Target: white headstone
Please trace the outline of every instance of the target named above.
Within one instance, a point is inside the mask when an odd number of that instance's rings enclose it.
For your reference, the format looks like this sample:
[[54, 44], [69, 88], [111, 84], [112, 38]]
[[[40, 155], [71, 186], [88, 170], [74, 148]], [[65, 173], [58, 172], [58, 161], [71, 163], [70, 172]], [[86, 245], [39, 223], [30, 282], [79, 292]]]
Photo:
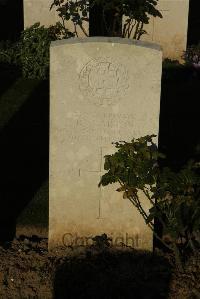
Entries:
[[[53, 2], [53, 0], [23, 0], [24, 16], [24, 29], [31, 26], [35, 23], [40, 22], [40, 25], [45, 25], [43, 26], [48, 27], [51, 25], [55, 25], [57, 21], [62, 23], [62, 19], [59, 16], [57, 11], [55, 10], [59, 7], [57, 6], [53, 6], [53, 7], [50, 11], [50, 8]], [[75, 30], [73, 22], [70, 19], [69, 21], [65, 21], [65, 25], [68, 30], [72, 32]], [[84, 33], [79, 26], [76, 26], [76, 30], [78, 35], [78, 37], [85, 37]], [[83, 26], [87, 34], [89, 30], [89, 26], [88, 22], [84, 21], [83, 21]]]
[[[117, 150], [111, 143], [121, 140], [130, 141], [133, 137], [137, 138], [149, 134], [158, 134], [162, 61], [162, 53], [159, 46], [150, 43], [133, 41], [129, 39], [98, 37], [96, 38], [72, 39], [52, 42], [50, 49], [50, 171], [49, 248], [60, 245], [75, 245], [79, 243], [86, 244], [91, 237], [105, 233], [113, 239], [113, 244], [118, 246], [120, 242], [139, 248], [152, 249], [152, 234], [137, 211], [128, 200], [122, 199], [122, 194], [115, 191], [119, 186], [115, 184], [101, 188], [97, 188], [101, 176], [104, 172], [104, 155], [113, 153]], [[141, 194], [141, 198], [147, 211], [150, 207], [149, 203]]]
[[[183, 53], [186, 49], [187, 43], [188, 19], [189, 11], [189, 0], [159, 0], [156, 7], [161, 13], [163, 17], [162, 18], [156, 17], [150, 17], [149, 24], [144, 26], [144, 28], [148, 33], [141, 36], [141, 40], [156, 43], [162, 46], [164, 58], [176, 59], [182, 62]], [[123, 22], [127, 19], [124, 17]]]
[[[163, 57], [168, 58], [181, 60], [183, 53], [186, 50], [187, 40], [188, 22], [189, 6], [189, 0], [159, 0], [156, 8], [160, 11], [164, 18], [155, 17], [150, 17], [149, 24], [144, 26], [144, 28], [148, 34], [142, 35], [141, 40], [147, 41], [159, 44], [162, 46], [163, 52]], [[24, 0], [24, 26], [25, 28], [32, 25], [37, 22], [39, 22], [45, 26], [54, 25], [57, 21], [61, 21], [56, 10], [57, 7], [54, 7], [50, 12], [49, 10], [51, 3], [52, 5], [53, 0]], [[67, 27], [70, 31], [74, 31], [74, 26], [71, 20], [65, 23]], [[89, 35], [89, 26], [88, 22], [83, 21], [83, 27]], [[78, 37], [85, 37], [85, 35], [81, 29], [77, 26]], [[125, 16], [122, 21], [125, 22]]]

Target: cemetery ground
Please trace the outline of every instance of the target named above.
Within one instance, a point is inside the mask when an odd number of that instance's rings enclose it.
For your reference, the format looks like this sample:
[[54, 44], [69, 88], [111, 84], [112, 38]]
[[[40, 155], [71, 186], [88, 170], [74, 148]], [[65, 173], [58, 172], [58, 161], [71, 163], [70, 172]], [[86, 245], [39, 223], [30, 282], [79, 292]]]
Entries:
[[119, 250], [91, 248], [84, 250], [80, 246], [75, 252], [70, 249], [57, 250], [50, 253], [47, 249], [47, 239], [39, 239], [35, 237], [31, 239], [21, 237], [21, 239], [15, 240], [9, 246], [0, 247], [0, 298], [52, 298], [56, 299], [63, 298], [132, 298], [141, 299], [145, 298], [152, 299], [159, 298], [180, 299], [199, 298], [198, 290], [200, 286], [200, 278], [199, 274], [200, 270], [200, 256], [188, 264], [186, 273], [181, 274], [173, 269], [173, 262], [168, 254], [162, 255], [161, 252], [153, 255], [151, 253], [127, 248]]
[[[47, 249], [48, 213], [48, 153], [49, 111], [49, 87], [47, 81], [32, 80], [22, 79], [20, 74], [16, 69], [2, 66], [0, 74], [1, 83], [0, 88], [0, 153], [1, 185], [0, 194], [1, 198], [0, 217], [0, 231], [2, 241], [0, 247], [0, 298], [125, 298], [153, 298], [200, 298], [200, 255], [191, 258], [187, 265], [185, 273], [179, 273], [174, 267], [173, 261], [170, 254], [157, 249], [154, 254], [125, 247], [122, 251], [115, 251], [111, 248], [102, 249], [89, 246], [85, 251], [81, 246], [74, 251], [68, 247], [50, 252]], [[192, 69], [180, 66], [170, 65], [163, 69], [160, 120], [160, 134], [159, 138], [160, 150], [167, 155], [166, 163], [174, 169], [178, 169], [191, 157], [196, 158], [198, 154], [197, 147], [199, 143], [199, 136], [198, 132], [199, 124], [198, 97], [200, 78]], [[4, 241], [8, 239], [12, 240], [17, 232], [18, 237], [9, 242]]]

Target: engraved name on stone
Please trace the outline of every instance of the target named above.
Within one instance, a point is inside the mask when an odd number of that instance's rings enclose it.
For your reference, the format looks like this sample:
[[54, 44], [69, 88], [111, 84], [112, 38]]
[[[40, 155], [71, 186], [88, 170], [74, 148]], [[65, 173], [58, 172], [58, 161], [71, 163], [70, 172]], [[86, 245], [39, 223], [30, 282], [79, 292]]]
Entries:
[[82, 69], [79, 76], [79, 86], [80, 90], [87, 100], [93, 104], [100, 106], [104, 106], [113, 104], [126, 95], [126, 92], [129, 87], [128, 78], [128, 72], [122, 64], [114, 62], [111, 58], [105, 57], [101, 57], [94, 59], [90, 60]]
[[93, 141], [97, 142], [102, 143], [110, 142], [112, 140], [117, 141], [121, 138], [126, 138], [127, 136], [126, 132], [126, 128], [129, 128], [129, 135], [135, 137], [138, 132], [138, 127], [136, 131], [135, 121], [133, 114], [128, 114], [120, 113], [116, 115], [112, 113], [103, 113], [99, 119], [96, 115], [92, 116], [87, 113], [83, 113], [79, 114], [75, 113], [73, 114], [69, 114], [66, 119], [66, 125], [63, 129], [63, 133], [67, 134], [68, 141], [72, 142], [87, 141]]

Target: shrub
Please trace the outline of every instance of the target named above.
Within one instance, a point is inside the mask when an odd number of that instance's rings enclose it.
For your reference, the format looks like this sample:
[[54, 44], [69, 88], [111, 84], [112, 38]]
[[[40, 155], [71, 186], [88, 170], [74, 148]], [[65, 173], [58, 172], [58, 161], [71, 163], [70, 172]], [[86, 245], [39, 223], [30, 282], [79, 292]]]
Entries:
[[35, 23], [34, 25], [28, 28], [21, 33], [20, 43], [20, 60], [22, 68], [22, 73], [24, 77], [31, 78], [38, 78], [45, 79], [48, 77], [49, 65], [49, 48], [51, 40], [49, 33], [49, 29], [43, 27], [45, 26], [40, 26], [40, 23]]
[[19, 44], [17, 43], [12, 43], [12, 42], [8, 40], [6, 41], [0, 41], [0, 63], [10, 64], [13, 65], [19, 65], [20, 63], [20, 55]]
[[48, 78], [49, 72], [49, 49], [51, 41], [64, 38], [68, 38], [74, 35], [66, 29], [64, 31], [59, 21], [56, 25], [45, 28], [44, 26], [40, 26], [40, 23], [36, 23], [30, 27], [22, 31], [19, 41], [15, 43], [11, 43], [10, 41], [2, 42], [0, 45], [0, 62], [3, 62], [20, 66], [22, 73], [23, 77], [30, 78], [40, 79], [44, 79]]
[[[188, 254], [197, 249], [200, 245], [196, 237], [200, 230], [200, 179], [197, 173], [199, 168], [199, 163], [189, 162], [184, 168], [176, 173], [165, 167], [161, 171], [156, 159], [164, 157], [158, 152], [157, 147], [152, 140], [155, 135], [151, 135], [132, 140], [131, 142], [122, 141], [114, 143], [118, 151], [112, 155], [106, 155], [105, 160], [104, 169], [108, 171], [102, 177], [99, 186], [104, 186], [118, 182], [121, 186], [115, 191], [123, 192], [123, 198], [128, 199], [139, 212], [157, 239], [159, 239], [166, 248], [173, 252], [177, 266], [182, 269], [185, 260]], [[142, 191], [152, 206], [148, 214], [145, 210], [140, 201], [138, 194], [138, 190]], [[153, 219], [156, 217], [163, 226], [163, 237], [158, 236], [155, 229]], [[165, 238], [166, 234], [168, 237], [167, 241]]]

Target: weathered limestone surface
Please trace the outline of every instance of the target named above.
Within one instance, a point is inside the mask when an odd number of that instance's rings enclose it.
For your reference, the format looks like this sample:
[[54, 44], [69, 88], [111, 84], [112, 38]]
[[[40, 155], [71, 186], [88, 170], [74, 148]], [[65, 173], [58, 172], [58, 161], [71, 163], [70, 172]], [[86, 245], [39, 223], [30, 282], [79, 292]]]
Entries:
[[24, 28], [26, 28], [32, 25], [37, 22], [40, 22], [41, 24], [46, 26], [53, 25], [59, 20], [59, 18], [55, 9], [50, 10], [51, 3], [54, 2], [51, 0], [23, 0], [24, 2]]
[[147, 41], [154, 42], [161, 45], [163, 50], [163, 57], [166, 58], [177, 59], [180, 61], [182, 61], [181, 57], [186, 49], [187, 41], [188, 22], [189, 6], [189, 0], [159, 0], [157, 8], [161, 13], [163, 17], [162, 19], [157, 17], [155, 18], [151, 18], [149, 24], [143, 27], [149, 34], [141, 36], [141, 40]]
[[[55, 7], [50, 10], [50, 7], [53, 2], [53, 0], [23, 0], [24, 2], [24, 28], [26, 28], [32, 25], [37, 22], [41, 22], [39, 23], [47, 27], [51, 25], [55, 25], [56, 22], [61, 21], [61, 18], [59, 17]], [[74, 31], [74, 27], [73, 22], [69, 21], [67, 23], [66, 21], [67, 27], [68, 29], [73, 32]], [[85, 37], [85, 35], [81, 29], [77, 25], [77, 33], [79, 37]], [[87, 33], [89, 31], [88, 22], [83, 21], [83, 25]]]
[[[161, 12], [164, 18], [151, 18], [149, 24], [143, 28], [147, 30], [148, 34], [142, 36], [141, 40], [153, 42], [161, 45], [163, 49], [163, 57], [166, 58], [177, 59], [181, 61], [181, 57], [186, 48], [187, 38], [188, 19], [189, 7], [189, 0], [160, 0], [157, 7]], [[57, 15], [55, 8], [50, 13], [49, 8], [53, 0], [24, 0], [24, 26], [25, 28], [32, 25], [34, 23], [40, 21], [41, 24], [48, 26], [54, 24], [60, 19]], [[85, 37], [85, 36], [81, 29], [77, 27], [78, 36], [81, 37]], [[73, 24], [71, 21], [67, 23], [69, 30], [74, 30]], [[88, 23], [84, 21], [84, 27], [88, 34]]]
[[[101, 38], [71, 39], [53, 42], [50, 48], [50, 153], [49, 244], [49, 248], [65, 243], [65, 245], [75, 245], [82, 242], [87, 244], [87, 238], [105, 233], [112, 237], [115, 245], [121, 242], [140, 248], [152, 249], [152, 234], [144, 223], [142, 218], [130, 203], [122, 198], [122, 194], [115, 191], [118, 186], [117, 184], [102, 188], [98, 188], [100, 177], [104, 172], [104, 155], [115, 152], [115, 147], [110, 143], [122, 140], [130, 141], [133, 137], [137, 138], [149, 134], [158, 134], [159, 124], [160, 89], [162, 62], [162, 53], [159, 46], [150, 43], [133, 41], [129, 39], [99, 37]], [[150, 208], [149, 204], [141, 194], [141, 199], [144, 203], [146, 210]]]

